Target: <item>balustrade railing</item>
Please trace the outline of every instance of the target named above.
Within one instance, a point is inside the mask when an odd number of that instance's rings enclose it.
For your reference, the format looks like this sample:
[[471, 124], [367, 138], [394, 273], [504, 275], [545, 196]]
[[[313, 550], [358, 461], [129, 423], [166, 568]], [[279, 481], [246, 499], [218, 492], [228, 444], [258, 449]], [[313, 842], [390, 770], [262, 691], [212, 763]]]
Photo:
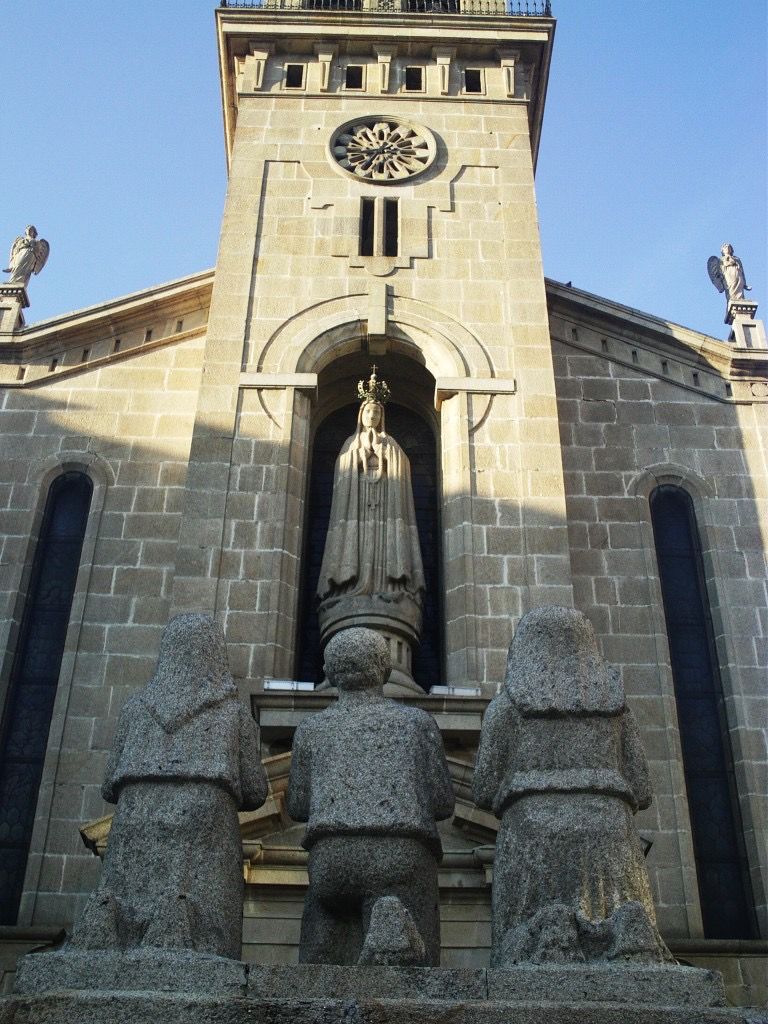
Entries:
[[551, 0], [221, 0], [221, 6], [227, 8], [238, 8], [261, 9], [269, 11], [280, 10], [294, 10], [330, 12], [367, 12], [379, 14], [459, 14], [475, 16], [551, 17]]

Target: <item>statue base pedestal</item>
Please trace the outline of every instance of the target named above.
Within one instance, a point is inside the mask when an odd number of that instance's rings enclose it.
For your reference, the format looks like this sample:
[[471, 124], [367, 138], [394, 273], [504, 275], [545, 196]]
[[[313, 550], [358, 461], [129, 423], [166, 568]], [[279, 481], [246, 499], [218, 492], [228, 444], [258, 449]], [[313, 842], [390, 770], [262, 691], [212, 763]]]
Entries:
[[[45, 991], [19, 993], [0, 999], [0, 1024], [158, 1024], [283, 1024], [328, 1024], [345, 1021], [360, 1024], [651, 1024], [753, 1024], [762, 1019], [754, 1010], [726, 1008], [721, 976], [716, 972], [680, 966], [603, 963], [592, 965], [523, 965], [502, 970], [381, 967], [343, 967], [326, 965], [272, 966], [233, 964], [245, 980], [239, 994], [221, 995], [206, 991], [204, 979], [187, 988], [188, 977], [182, 973], [175, 991], [154, 989], [150, 974], [143, 979], [144, 990], [71, 990], [62, 985]], [[29, 959], [41, 959], [51, 954], [34, 954]]]
[[750, 300], [744, 300], [730, 300], [728, 303], [725, 323], [732, 327], [730, 339], [738, 348], [757, 349], [768, 349], [768, 341], [763, 321], [756, 318], [758, 303]]
[[[24, 327], [24, 318], [22, 310], [30, 305], [25, 287], [20, 284], [7, 283], [0, 283], [0, 337], [5, 336], [12, 335]], [[7, 337], [2, 340], [13, 340]]]
[[[422, 615], [420, 603], [409, 593], [402, 592], [391, 595], [343, 595], [325, 600], [320, 606], [318, 614], [322, 644], [323, 648], [334, 635], [344, 629], [356, 627], [369, 628], [381, 634], [389, 645], [392, 669], [384, 690], [387, 696], [415, 694], [423, 695], [425, 691], [414, 681], [412, 674], [412, 648], [419, 640]], [[326, 689], [329, 684], [324, 680], [321, 688]]]

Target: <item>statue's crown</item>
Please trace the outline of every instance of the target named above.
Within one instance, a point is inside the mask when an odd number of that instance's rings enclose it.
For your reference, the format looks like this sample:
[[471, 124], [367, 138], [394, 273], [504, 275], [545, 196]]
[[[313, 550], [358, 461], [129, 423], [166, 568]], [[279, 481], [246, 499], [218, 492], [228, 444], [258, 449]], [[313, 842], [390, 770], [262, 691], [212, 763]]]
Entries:
[[363, 380], [358, 381], [358, 396], [361, 402], [376, 402], [382, 405], [386, 404], [390, 397], [390, 391], [386, 382], [378, 380], [376, 374], [376, 368], [373, 364], [371, 374], [367, 383]]

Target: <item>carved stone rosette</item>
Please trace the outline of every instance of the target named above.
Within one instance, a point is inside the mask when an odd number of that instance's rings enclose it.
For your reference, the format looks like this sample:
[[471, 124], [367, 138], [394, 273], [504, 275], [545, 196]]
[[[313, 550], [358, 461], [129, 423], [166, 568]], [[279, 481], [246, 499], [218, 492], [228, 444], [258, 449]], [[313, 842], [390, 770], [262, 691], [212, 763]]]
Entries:
[[370, 116], [357, 119], [340, 126], [330, 140], [330, 155], [334, 164], [354, 177], [370, 183], [383, 184], [398, 184], [421, 174], [431, 166], [437, 153], [434, 137], [428, 129], [393, 117]]

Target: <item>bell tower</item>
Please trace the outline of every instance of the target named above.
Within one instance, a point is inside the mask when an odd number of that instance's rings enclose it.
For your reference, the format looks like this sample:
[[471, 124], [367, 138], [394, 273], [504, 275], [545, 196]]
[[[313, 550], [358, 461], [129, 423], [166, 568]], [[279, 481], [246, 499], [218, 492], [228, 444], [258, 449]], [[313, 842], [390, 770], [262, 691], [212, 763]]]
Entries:
[[213, 612], [226, 628], [233, 671], [245, 690], [259, 691], [266, 679], [294, 680], [312, 637], [307, 567], [317, 558], [318, 482], [310, 483], [315, 443], [326, 421], [355, 399], [354, 386], [375, 361], [400, 405], [434, 435], [433, 491], [434, 555], [425, 570], [433, 601], [435, 658], [420, 687], [469, 687], [489, 696], [502, 676], [512, 621], [537, 604], [572, 605], [562, 465], [533, 179], [555, 26], [548, 3], [489, 0], [270, 0], [257, 4], [231, 2], [216, 11], [229, 184], [221, 234], [174, 585], [174, 610]]

